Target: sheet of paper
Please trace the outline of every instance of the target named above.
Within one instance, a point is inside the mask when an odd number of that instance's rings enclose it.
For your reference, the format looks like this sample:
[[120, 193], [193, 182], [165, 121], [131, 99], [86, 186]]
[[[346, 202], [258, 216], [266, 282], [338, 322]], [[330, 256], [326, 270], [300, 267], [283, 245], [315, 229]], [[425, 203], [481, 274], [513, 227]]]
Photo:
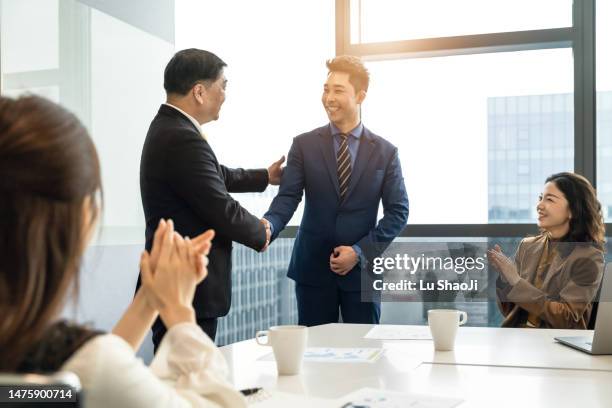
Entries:
[[357, 363], [371, 363], [376, 361], [383, 353], [383, 349], [379, 348], [307, 348], [304, 354], [304, 361], [307, 362]]
[[368, 388], [363, 388], [338, 399], [337, 406], [343, 408], [454, 408], [459, 406], [464, 401], [460, 399], [440, 397], [429, 395], [398, 392]]
[[376, 325], [363, 337], [367, 339], [388, 340], [432, 340], [431, 334], [427, 326], [416, 328], [413, 326], [391, 325]]
[[[380, 348], [331, 348], [323, 347], [321, 348], [306, 348], [304, 355], [304, 362], [344, 363], [371, 363], [376, 361], [384, 353], [384, 349]], [[258, 361], [275, 361], [274, 356], [272, 352], [259, 358]]]
[[263, 390], [259, 395], [248, 396], [247, 400], [248, 406], [256, 408], [285, 408], [289, 407], [294, 408], [311, 408], [315, 407], [320, 408], [339, 408], [338, 404], [336, 400], [319, 398], [303, 395], [293, 394], [284, 392]]

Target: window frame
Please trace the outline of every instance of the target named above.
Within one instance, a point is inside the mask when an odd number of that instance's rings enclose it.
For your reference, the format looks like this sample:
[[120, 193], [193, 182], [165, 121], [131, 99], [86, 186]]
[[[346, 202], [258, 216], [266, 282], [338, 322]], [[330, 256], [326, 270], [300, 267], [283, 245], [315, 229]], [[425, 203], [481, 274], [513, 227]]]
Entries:
[[[336, 20], [335, 33], [336, 55], [356, 55], [367, 61], [377, 61], [395, 59], [427, 58], [443, 56], [465, 55], [559, 48], [571, 48], [574, 56], [574, 171], [586, 177], [597, 188], [596, 115], [596, 51], [595, 47], [596, 31], [596, 0], [574, 0], [572, 8], [572, 26], [568, 27], [497, 33], [493, 33], [358, 44], [351, 43], [351, 17], [350, 0], [335, 0]], [[499, 237], [515, 234], [524, 235], [538, 231], [533, 224], [510, 223], [506, 224], [414, 224], [406, 227], [400, 236], [426, 237], [479, 236]], [[605, 224], [609, 229], [611, 224]]]

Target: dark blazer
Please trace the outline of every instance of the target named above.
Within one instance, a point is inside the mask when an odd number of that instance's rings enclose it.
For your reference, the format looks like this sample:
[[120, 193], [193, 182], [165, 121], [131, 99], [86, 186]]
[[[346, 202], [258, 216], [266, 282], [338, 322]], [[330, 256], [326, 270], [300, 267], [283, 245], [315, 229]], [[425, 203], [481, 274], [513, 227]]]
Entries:
[[522, 280], [512, 287], [498, 277], [496, 285], [497, 302], [504, 319], [501, 327], [525, 327], [528, 313], [532, 313], [540, 318], [540, 327], [560, 329], [586, 329], [591, 315], [593, 301], [603, 276], [604, 258], [602, 251], [589, 243], [559, 243], [560, 252], [555, 255], [539, 289], [533, 285], [537, 269], [544, 250], [547, 238], [544, 233], [535, 237], [530, 237], [522, 240], [515, 255], [515, 264]]
[[219, 164], [213, 150], [190, 120], [177, 110], [167, 105], [162, 105], [150, 126], [143, 147], [140, 170], [141, 195], [146, 221], [146, 249], [151, 250], [154, 233], [161, 218], [172, 219], [178, 232], [184, 236], [195, 237], [211, 227], [217, 232], [209, 255], [208, 276], [197, 288], [194, 301], [194, 307], [198, 318], [214, 318], [227, 314], [231, 303], [231, 262], [232, 240], [257, 250], [264, 248], [266, 238], [265, 229], [258, 218], [252, 215], [230, 196], [229, 192], [257, 192], [265, 190], [268, 183], [267, 169], [253, 170], [231, 169]]
[[[303, 216], [296, 238], [287, 275], [298, 283], [313, 286], [325, 286], [337, 282], [341, 290], [356, 291], [361, 289], [362, 272], [369, 275], [363, 263], [380, 255], [406, 225], [409, 211], [409, 204], [396, 147], [364, 127], [345, 199], [340, 202], [337, 166], [330, 126], [326, 125], [294, 138], [288, 157], [287, 165], [283, 173], [279, 191], [265, 216], [274, 225], [273, 240], [289, 222], [305, 191], [306, 198]], [[336, 246], [356, 244], [361, 248], [365, 259], [345, 276], [340, 276], [331, 271], [329, 264], [330, 255]], [[381, 200], [385, 216], [377, 223], [377, 214]]]

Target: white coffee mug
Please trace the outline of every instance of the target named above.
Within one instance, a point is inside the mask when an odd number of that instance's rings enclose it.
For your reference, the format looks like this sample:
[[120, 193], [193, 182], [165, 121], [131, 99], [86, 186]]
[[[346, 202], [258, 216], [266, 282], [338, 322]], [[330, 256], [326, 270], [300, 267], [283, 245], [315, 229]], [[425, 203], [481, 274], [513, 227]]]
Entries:
[[[272, 346], [276, 362], [279, 375], [295, 375], [300, 373], [303, 357], [306, 348], [307, 338], [307, 326], [285, 325], [283, 326], [273, 326], [268, 330], [256, 332], [255, 341], [260, 345], [265, 346]], [[260, 338], [267, 335], [267, 342], [263, 343]]]
[[451, 309], [433, 309], [428, 311], [428, 322], [434, 343], [435, 350], [442, 351], [449, 351], [453, 350], [458, 327], [466, 323], [467, 321], [467, 313], [465, 312]]

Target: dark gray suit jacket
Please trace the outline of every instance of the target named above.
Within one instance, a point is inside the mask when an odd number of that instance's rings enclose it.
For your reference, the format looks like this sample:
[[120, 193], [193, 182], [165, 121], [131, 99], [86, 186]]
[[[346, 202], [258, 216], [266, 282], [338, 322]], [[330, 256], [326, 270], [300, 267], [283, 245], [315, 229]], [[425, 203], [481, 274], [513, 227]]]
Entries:
[[170, 106], [162, 105], [151, 124], [143, 147], [140, 169], [140, 188], [146, 223], [146, 249], [151, 250], [154, 233], [161, 218], [174, 220], [176, 231], [185, 236], [194, 237], [212, 227], [216, 232], [209, 258], [208, 276], [197, 288], [194, 301], [194, 307], [198, 318], [213, 318], [228, 314], [231, 302], [231, 262], [232, 240], [259, 251], [264, 247], [266, 239], [265, 229], [258, 218], [251, 214], [230, 196], [229, 192], [263, 192], [268, 184], [267, 169], [249, 170], [231, 169], [219, 164], [213, 150], [192, 122], [180, 112]]

